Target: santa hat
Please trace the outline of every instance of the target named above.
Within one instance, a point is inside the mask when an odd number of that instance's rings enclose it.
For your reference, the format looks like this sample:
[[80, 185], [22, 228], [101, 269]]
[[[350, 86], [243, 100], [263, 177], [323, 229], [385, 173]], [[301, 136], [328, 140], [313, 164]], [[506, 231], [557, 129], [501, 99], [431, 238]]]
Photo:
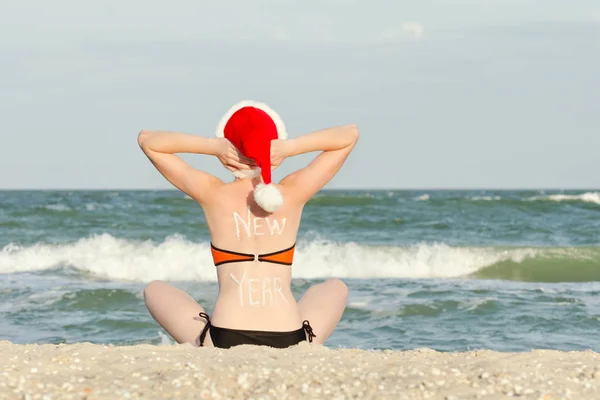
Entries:
[[222, 118], [217, 127], [216, 136], [220, 138], [226, 138], [245, 156], [255, 161], [258, 168], [247, 171], [235, 171], [234, 176], [241, 178], [254, 178], [262, 175], [263, 183], [258, 184], [254, 192], [254, 198], [258, 205], [266, 211], [274, 212], [283, 204], [283, 198], [277, 187], [271, 183], [271, 140], [278, 139], [286, 139], [287, 135], [284, 123], [278, 114], [264, 103], [252, 101], [242, 101], [231, 108]]

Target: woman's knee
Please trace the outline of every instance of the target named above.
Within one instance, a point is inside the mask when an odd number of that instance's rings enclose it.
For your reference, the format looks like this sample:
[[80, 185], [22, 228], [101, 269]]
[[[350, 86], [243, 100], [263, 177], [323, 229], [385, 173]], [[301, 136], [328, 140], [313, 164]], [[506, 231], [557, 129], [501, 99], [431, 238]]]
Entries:
[[144, 295], [145, 300], [146, 299], [156, 293], [162, 288], [166, 285], [165, 282], [158, 280], [154, 280], [149, 283], [144, 289], [143, 293]]
[[326, 281], [326, 282], [332, 291], [335, 291], [336, 294], [344, 299], [344, 301], [347, 299], [348, 295], [348, 288], [346, 284], [341, 280], [337, 278], [333, 278]]

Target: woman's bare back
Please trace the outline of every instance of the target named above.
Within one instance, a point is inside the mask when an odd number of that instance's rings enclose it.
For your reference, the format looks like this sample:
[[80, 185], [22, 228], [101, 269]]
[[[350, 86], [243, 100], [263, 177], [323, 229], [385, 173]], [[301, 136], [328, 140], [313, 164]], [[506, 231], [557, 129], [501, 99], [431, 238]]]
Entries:
[[[301, 318], [296, 301], [291, 291], [292, 266], [255, 260], [239, 262], [228, 262], [216, 267], [219, 289], [219, 293], [211, 319], [214, 325], [240, 329], [276, 331], [286, 331], [297, 329], [301, 324]], [[261, 209], [252, 199], [253, 185], [250, 180], [237, 180], [220, 187], [214, 195], [219, 201], [212, 206], [203, 206], [210, 233], [212, 244], [215, 248], [232, 252], [258, 255], [277, 252], [295, 246], [301, 215], [301, 209], [293, 204], [286, 204], [274, 213], [268, 213]]]

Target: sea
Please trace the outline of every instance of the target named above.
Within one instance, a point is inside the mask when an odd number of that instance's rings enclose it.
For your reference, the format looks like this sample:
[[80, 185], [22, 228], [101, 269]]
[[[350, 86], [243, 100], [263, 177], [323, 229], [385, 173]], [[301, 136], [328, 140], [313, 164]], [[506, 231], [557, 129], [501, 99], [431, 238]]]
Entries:
[[[440, 351], [462, 351], [485, 349], [500, 351], [528, 351], [532, 349], [600, 350], [600, 190], [419, 190], [325, 190], [316, 195], [304, 208], [293, 271], [292, 291], [298, 299], [308, 287], [333, 276], [342, 279], [349, 287], [349, 300], [341, 321], [325, 345], [330, 348], [358, 348], [367, 350], [431, 348]], [[217, 293], [216, 276], [209, 249], [209, 234], [201, 208], [179, 191], [123, 191], [119, 190], [73, 191], [32, 191], [0, 191], [0, 339], [18, 343], [53, 344], [83, 342], [120, 345], [146, 344], [167, 345], [175, 342], [150, 316], [143, 302], [143, 287], [152, 280], [165, 280], [188, 292], [210, 312]]]

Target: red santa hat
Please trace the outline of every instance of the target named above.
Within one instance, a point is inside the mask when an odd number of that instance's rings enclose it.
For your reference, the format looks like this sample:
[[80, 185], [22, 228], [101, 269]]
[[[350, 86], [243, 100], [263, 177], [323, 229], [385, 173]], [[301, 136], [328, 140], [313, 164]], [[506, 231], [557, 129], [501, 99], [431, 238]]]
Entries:
[[275, 139], [286, 139], [287, 135], [284, 123], [278, 114], [264, 103], [246, 100], [234, 105], [222, 118], [217, 127], [216, 136], [220, 138], [226, 138], [245, 156], [255, 161], [259, 168], [247, 171], [235, 171], [234, 175], [239, 178], [254, 178], [262, 175], [263, 182], [257, 185], [254, 192], [254, 198], [258, 205], [266, 211], [274, 212], [283, 204], [283, 198], [279, 190], [271, 181], [271, 141]]

